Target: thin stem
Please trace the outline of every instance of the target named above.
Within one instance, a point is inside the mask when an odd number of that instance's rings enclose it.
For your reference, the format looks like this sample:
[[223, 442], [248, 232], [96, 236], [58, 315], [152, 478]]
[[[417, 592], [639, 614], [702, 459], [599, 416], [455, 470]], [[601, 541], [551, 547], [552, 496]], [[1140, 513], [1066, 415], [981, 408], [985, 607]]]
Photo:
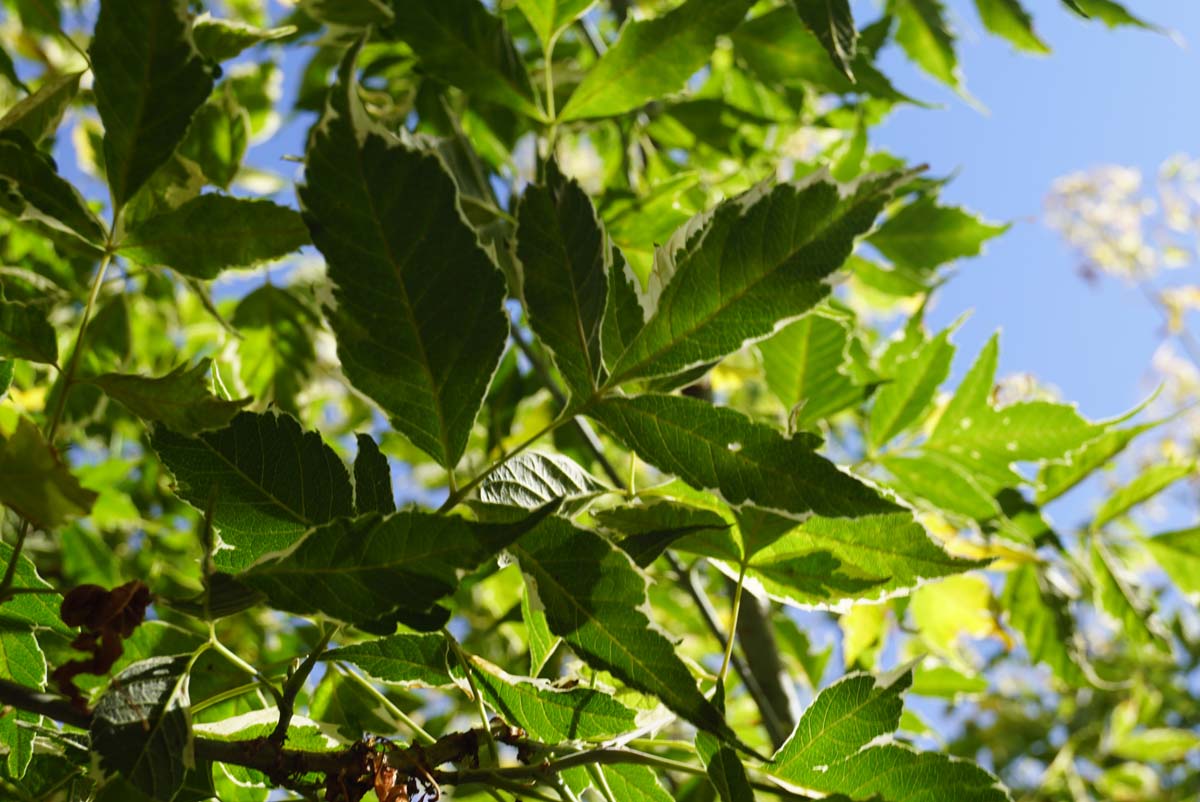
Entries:
[[499, 765], [499, 752], [490, 727], [490, 718], [487, 714], [482, 695], [474, 679], [473, 671], [470, 659], [449, 629], [443, 628], [443, 633], [462, 666], [481, 724], [491, 760], [492, 766]]
[[255, 679], [271, 695], [277, 706], [282, 706], [282, 695], [279, 689], [264, 675], [257, 669], [228, 648], [215, 637], [215, 630], [210, 628], [210, 635], [209, 642], [212, 648], [244, 672]]
[[222, 691], [204, 699], [190, 704], [190, 711], [194, 714], [221, 703], [241, 696], [256, 690], [260, 688], [260, 682], [252, 682]]
[[438, 740], [429, 733], [388, 698], [372, 684], [344, 664], [336, 663], [342, 674], [356, 683], [384, 706], [385, 710], [395, 719], [410, 729], [418, 742], [423, 745], [432, 745]]
[[729, 666], [736, 637], [736, 631], [740, 610], [746, 572], [746, 563], [742, 563], [734, 594], [733, 603], [724, 656], [718, 676], [718, 682], [723, 682]]
[[279, 711], [277, 724], [269, 737], [270, 741], [281, 746], [286, 739], [287, 731], [294, 713], [295, 699], [333, 636], [339, 631], [340, 627], [334, 626], [325, 630], [317, 644], [300, 665], [288, 678], [284, 686], [278, 706]]

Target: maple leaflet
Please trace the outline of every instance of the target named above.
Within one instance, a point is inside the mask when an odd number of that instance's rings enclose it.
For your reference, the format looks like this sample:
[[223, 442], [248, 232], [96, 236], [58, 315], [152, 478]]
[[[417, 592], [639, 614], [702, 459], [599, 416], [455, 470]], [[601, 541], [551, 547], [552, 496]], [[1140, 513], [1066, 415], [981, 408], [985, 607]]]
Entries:
[[[1167, 461], [1107, 496], [1082, 532], [1057, 531], [1042, 508], [1104, 468], [1157, 422], [1094, 421], [1054, 398], [998, 399], [999, 340], [993, 337], [954, 383], [955, 328], [930, 332], [924, 309], [954, 268], [1008, 229], [939, 199], [943, 181], [870, 144], [870, 130], [897, 106], [920, 105], [879, 70], [878, 53], [893, 41], [922, 72], [967, 94], [943, 0], [890, 0], [870, 25], [854, 19], [848, 0], [503, 0], [305, 0], [274, 19], [257, 3], [99, 0], [74, 17], [54, 2], [5, 2], [38, 47], [0, 27], [0, 533], [0, 795], [7, 799], [261, 802], [277, 798], [394, 802], [447, 799], [745, 802], [753, 799], [1001, 802], [1019, 798], [1183, 799], [1197, 783], [1182, 678], [1196, 666], [1195, 638], [1129, 581], [1130, 567], [1157, 557], [1181, 592], [1197, 591], [1197, 530], [1129, 539], [1130, 511], [1195, 473], [1195, 462]], [[1049, 50], [1018, 0], [975, 0], [982, 26], [1024, 51]], [[994, 679], [1002, 667], [1041, 671], [1045, 688], [1079, 715], [1054, 733], [1045, 693], [1012, 705]], [[988, 712], [935, 743], [910, 696]], [[1112, 0], [1062, 0], [1064, 9], [1115, 26], [1152, 27]], [[1111, 629], [1102, 649], [1083, 637], [1100, 612]], [[841, 633], [841, 666], [818, 643], [831, 629]]]

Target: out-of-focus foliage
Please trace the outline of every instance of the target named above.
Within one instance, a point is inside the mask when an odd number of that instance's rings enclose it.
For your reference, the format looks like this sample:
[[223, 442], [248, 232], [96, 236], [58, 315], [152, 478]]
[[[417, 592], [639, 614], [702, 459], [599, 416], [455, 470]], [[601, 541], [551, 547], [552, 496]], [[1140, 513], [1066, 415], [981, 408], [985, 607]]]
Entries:
[[[1116, 420], [1091, 421], [1030, 376], [997, 376], [1001, 341], [958, 355], [954, 330], [930, 331], [924, 312], [942, 284], [1008, 226], [941, 200], [945, 180], [874, 146], [872, 130], [900, 106], [921, 106], [922, 86], [899, 85], [879, 67], [890, 48], [969, 101], [955, 24], [975, 9], [980, 27], [1025, 52], [1048, 53], [1034, 14], [1069, 13], [1111, 26], [1153, 27], [1115, 1], [888, 0], [864, 20], [846, 0], [314, 0], [282, 4], [169, 0], [2, 0], [0, 59], [0, 796], [6, 799], [262, 802], [281, 790], [334, 801], [458, 798], [616, 800], [1195, 800], [1200, 791], [1197, 689], [1200, 528], [1160, 531], [1146, 511], [1165, 502], [1195, 518], [1199, 373], [1186, 351], [1200, 290], [1171, 266], [1194, 270], [1200, 167], [1182, 158], [1164, 168], [1155, 202], [1123, 168], [1064, 179], [1052, 195], [1051, 219], [1094, 269], [1146, 284], [1176, 345], [1155, 360], [1168, 382], [1153, 404]], [[1049, 506], [1067, 493], [1093, 494], [1091, 520], [1064, 528]]]

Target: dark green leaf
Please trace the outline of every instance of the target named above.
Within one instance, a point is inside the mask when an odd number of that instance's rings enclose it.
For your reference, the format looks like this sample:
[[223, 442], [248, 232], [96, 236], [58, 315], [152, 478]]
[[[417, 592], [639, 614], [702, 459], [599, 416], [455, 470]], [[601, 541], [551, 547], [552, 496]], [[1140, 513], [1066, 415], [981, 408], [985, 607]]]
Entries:
[[975, 0], [976, 7], [982, 21], [989, 31], [1008, 40], [1016, 49], [1037, 54], [1048, 54], [1050, 49], [1034, 30], [1032, 18], [1018, 0]]
[[560, 117], [564, 121], [617, 115], [634, 110], [651, 100], [681, 90], [688, 79], [708, 61], [718, 36], [731, 30], [742, 20], [751, 4], [748, 0], [688, 0], [684, 4], [653, 19], [632, 21], [623, 28], [617, 41], [587, 73], [562, 110]]
[[802, 434], [790, 438], [731, 409], [715, 407], [704, 401], [682, 396], [646, 395], [630, 398], [612, 398], [594, 406], [589, 412], [629, 449], [664, 472], [674, 474], [698, 489], [716, 489], [731, 506], [749, 502], [764, 508], [799, 515], [815, 512], [827, 516], [859, 516], [896, 510], [895, 506], [815, 452], [820, 439]]
[[211, 360], [202, 359], [193, 367], [182, 365], [163, 377], [153, 378], [136, 375], [109, 373], [87, 380], [145, 420], [161, 423], [179, 434], [192, 435], [226, 426], [238, 412], [250, 399], [226, 400], [215, 397], [210, 391], [208, 379]]
[[0, 131], [0, 208], [17, 219], [41, 223], [54, 230], [77, 236], [92, 244], [101, 244], [106, 238], [104, 227], [87, 206], [83, 198], [73, 186], [58, 175], [53, 160], [39, 151], [26, 134], [17, 128]]
[[793, 0], [793, 4], [804, 23], [818, 39], [829, 54], [836, 67], [851, 81], [855, 79], [852, 66], [856, 53], [858, 34], [852, 15], [848, 0]]
[[896, 33], [896, 41], [915, 64], [927, 73], [958, 91], [963, 89], [962, 77], [954, 44], [954, 36], [946, 20], [946, 11], [942, 0], [889, 0], [888, 9], [899, 21]]
[[[21, 303], [5, 301], [0, 296], [0, 356], [26, 360], [46, 364], [56, 364], [58, 355], [56, 332], [41, 309]], [[11, 381], [11, 366], [8, 377]]]
[[298, 191], [314, 243], [325, 255], [338, 306], [327, 311], [338, 340], [339, 357], [350, 380], [391, 414], [394, 426], [446, 467], [458, 462], [507, 339], [508, 323], [503, 308], [504, 279], [480, 245], [458, 206], [454, 183], [437, 156], [413, 148], [364, 120], [353, 81], [354, 54], [349, 53], [341, 66], [339, 82], [330, 93], [326, 113], [309, 142], [306, 182]]
[[0, 437], [0, 504], [4, 504], [38, 527], [50, 530], [76, 517], [88, 515], [98, 494], [82, 487], [38, 429], [28, 418], [20, 417], [13, 434], [6, 439]]
[[561, 689], [544, 680], [516, 677], [477, 657], [472, 657], [472, 669], [476, 682], [487, 701], [505, 721], [522, 727], [533, 739], [546, 743], [580, 740], [591, 740], [623, 734], [634, 728], [636, 714], [604, 692], [580, 687]]
[[503, 20], [494, 15], [478, 0], [402, 0], [393, 4], [396, 19], [393, 31], [417, 53], [425, 69], [446, 82], [482, 99], [498, 103], [535, 119], [543, 118], [522, 60]]
[[869, 242], [900, 267], [917, 272], [925, 272], [960, 258], [979, 256], [985, 242], [1007, 231], [1010, 226], [990, 224], [959, 207], [939, 206], [933, 197], [925, 197], [908, 205], [888, 218], [881, 227], [868, 237]]
[[205, 194], [194, 198], [175, 209], [139, 222], [130, 229], [119, 245], [121, 253], [142, 264], [166, 266], [191, 277], [213, 280], [223, 269], [252, 266], [284, 257], [309, 242], [308, 231], [301, 216], [294, 210], [261, 200], [250, 200], [215, 194]]
[[[699, 732], [696, 736], [697, 751], [706, 769], [708, 779], [722, 802], [754, 802], [755, 796], [750, 784], [745, 768], [736, 752], [728, 746], [723, 745], [709, 733]], [[714, 704], [720, 711], [724, 712], [724, 684], [719, 681], [713, 698]]]
[[21, 131], [35, 144], [55, 133], [67, 109], [77, 93], [82, 73], [76, 72], [52, 77], [40, 86], [36, 92], [23, 99], [8, 110], [0, 120], [0, 130], [13, 129]]
[[610, 386], [635, 378], [669, 375], [717, 359], [775, 331], [780, 324], [801, 316], [829, 294], [828, 278], [846, 262], [857, 236], [866, 232], [896, 186], [908, 178], [902, 174], [889, 174], [864, 180], [844, 194], [839, 186], [822, 175], [799, 183], [758, 186], [688, 224], [659, 255], [650, 284], [655, 301], [653, 313], [614, 366]]
[[592, 532], [575, 528], [564, 519], [551, 517], [510, 548], [536, 589], [552, 633], [561, 636], [582, 659], [595, 668], [606, 670], [631, 687], [657, 696], [671, 709], [700, 728], [736, 743], [737, 738], [717, 709], [699, 692], [694, 678], [665, 636], [653, 627], [643, 610], [646, 606], [646, 580], [623, 552]]
[[357, 28], [373, 25], [383, 25], [393, 20], [393, 13], [389, 3], [384, 0], [303, 0], [303, 6], [306, 13], [316, 20], [327, 24]]
[[400, 634], [335, 649], [321, 655], [324, 661], [344, 661], [355, 665], [375, 680], [403, 686], [438, 687], [450, 686], [455, 683], [449, 667], [449, 646], [445, 636], [439, 633], [424, 634]]
[[387, 459], [380, 451], [378, 446], [370, 435], [361, 433], [357, 435], [358, 452], [354, 464], [355, 508], [357, 514], [362, 515], [372, 512], [386, 514], [395, 511], [395, 501], [392, 488], [390, 467]]
[[639, 299], [640, 283], [620, 250], [613, 247], [611, 262], [608, 267], [606, 304], [601, 327], [601, 350], [605, 369], [609, 370], [633, 340], [644, 324], [644, 315]]
[[[217, 571], [208, 578], [207, 589], [193, 598], [176, 600], [169, 600], [159, 597], [159, 603], [166, 603], [171, 607], [184, 613], [205, 620], [215, 620], [236, 614], [252, 608], [265, 601], [265, 597], [228, 574]], [[143, 631], [144, 626], [137, 631]]]
[[115, 207], [121, 208], [170, 156], [185, 134], [193, 114], [209, 95], [213, 85], [212, 70], [190, 40], [190, 25], [184, 0], [148, 0], [130, 3], [125, 0], [102, 0], [90, 49], [95, 85], [96, 105], [105, 128], [104, 147], [106, 174]]
[[457, 589], [460, 571], [472, 570], [494, 556], [556, 508], [552, 503], [512, 524], [482, 524], [455, 517], [410, 510], [383, 517], [373, 515], [352, 519], [339, 519], [312, 530], [284, 554], [264, 557], [237, 578], [266, 594], [273, 607], [300, 615], [321, 614], [353, 624], [371, 624], [393, 613], [424, 614]]
[[728, 529], [731, 524], [714, 511], [666, 501], [642, 505], [630, 505], [593, 512], [594, 516], [601, 527], [621, 534], [620, 546], [640, 568], [648, 567], [673, 543], [683, 537], [703, 531]]
[[13, 377], [15, 363], [11, 360], [0, 359], [0, 400], [6, 394], [11, 385]]
[[195, 20], [192, 30], [192, 37], [199, 52], [212, 61], [225, 61], [236, 57], [243, 51], [264, 42], [285, 38], [296, 32], [296, 26], [289, 25], [273, 28], [260, 28], [238, 20], [214, 18], [206, 12]]
[[92, 747], [98, 755], [101, 769], [110, 773], [118, 773], [138, 789], [156, 800], [171, 800], [184, 784], [187, 767], [193, 763], [188, 693], [189, 654], [173, 657], [154, 657], [134, 664], [116, 676], [94, 710], [90, 733]]
[[262, 555], [290, 547], [310, 528], [352, 513], [352, 491], [348, 473], [338, 457], [315, 432], [303, 432], [295, 419], [283, 414], [242, 412], [224, 429], [189, 438], [159, 427], [153, 434], [151, 444], [174, 476], [176, 493], [202, 511], [213, 501], [213, 525], [227, 547], [216, 552], [216, 563], [226, 569], [244, 568]]
[[[60, 600], [55, 593], [22, 593], [7, 601], [0, 608], [0, 630], [22, 631], [26, 629], [51, 630], [60, 635], [65, 635], [69, 638], [74, 636], [75, 630], [62, 622], [60, 615]], [[12, 587], [50, 591], [52, 586], [41, 578], [33, 564], [26, 555], [22, 554], [16, 564]], [[13, 551], [9, 544], [0, 543], [0, 564], [7, 566], [12, 559]]]
[[606, 308], [608, 242], [589, 199], [578, 183], [563, 176], [553, 160], [546, 167], [546, 184], [528, 187], [519, 205], [516, 252], [522, 268], [522, 290], [531, 328], [552, 354], [560, 373], [577, 403], [585, 401], [594, 393], [602, 370], [601, 345], [601, 322]]
[[15, 65], [6, 49], [0, 47], [0, 75], [2, 75], [16, 88], [27, 92], [28, 88], [20, 78], [17, 73]]

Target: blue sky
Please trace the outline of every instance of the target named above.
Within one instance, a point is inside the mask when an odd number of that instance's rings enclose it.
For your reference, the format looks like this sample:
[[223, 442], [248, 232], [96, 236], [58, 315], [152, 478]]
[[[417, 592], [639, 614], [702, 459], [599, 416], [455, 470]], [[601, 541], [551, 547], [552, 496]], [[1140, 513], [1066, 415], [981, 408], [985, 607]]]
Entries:
[[[1041, 58], [1014, 53], [1004, 41], [985, 34], [969, 0], [949, 0], [952, 19], [961, 36], [960, 53], [969, 91], [988, 109], [983, 114], [912, 68], [894, 46], [888, 50], [882, 64], [899, 87], [922, 99], [944, 104], [941, 109], [901, 109], [873, 134], [873, 142], [915, 162], [928, 162], [934, 174], [958, 173], [945, 192], [946, 200], [971, 207], [992, 219], [1014, 222], [1011, 232], [992, 243], [983, 257], [960, 265], [959, 275], [943, 289], [930, 321], [945, 326], [966, 308], [975, 312], [955, 338], [960, 346], [956, 375], [996, 328], [1003, 329], [1001, 372], [1028, 371], [1057, 386], [1091, 416], [1110, 416], [1131, 407], [1149, 391], [1147, 365], [1162, 336], [1159, 318], [1137, 291], [1109, 278], [1095, 286], [1084, 283], [1076, 272], [1080, 260], [1041, 221], [1042, 202], [1055, 177], [1105, 163], [1134, 164], [1150, 175], [1165, 158], [1179, 152], [1200, 153], [1200, 106], [1195, 101], [1195, 81], [1200, 69], [1200, 2], [1185, 0], [1126, 0], [1130, 10], [1179, 34], [1190, 46], [1180, 46], [1164, 35], [1124, 28], [1111, 31], [1099, 24], [1083, 22], [1052, 2], [1025, 3], [1054, 54]], [[874, 2], [855, 2], [855, 9], [862, 19], [872, 18]]]

